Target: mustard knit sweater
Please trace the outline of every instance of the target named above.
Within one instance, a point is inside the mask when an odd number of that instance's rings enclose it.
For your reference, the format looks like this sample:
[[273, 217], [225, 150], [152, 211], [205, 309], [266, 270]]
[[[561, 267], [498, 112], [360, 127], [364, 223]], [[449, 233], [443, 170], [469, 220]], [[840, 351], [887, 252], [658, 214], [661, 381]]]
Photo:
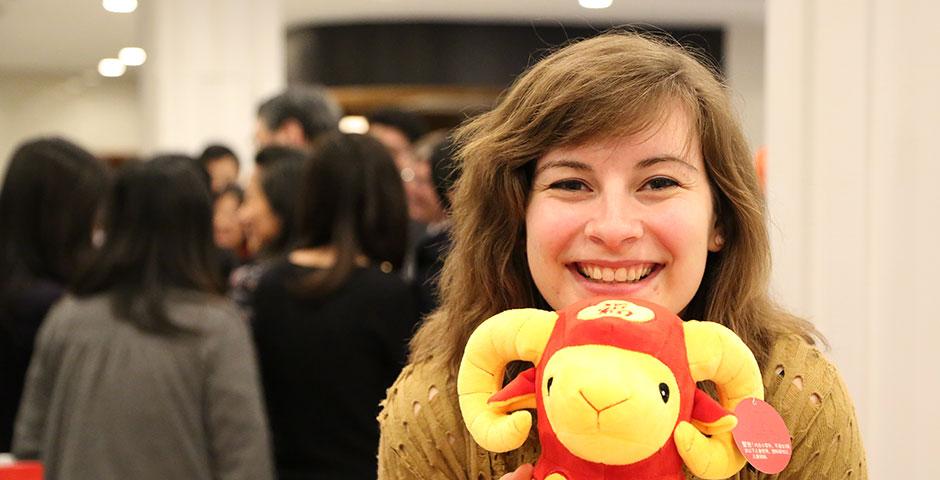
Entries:
[[[390, 389], [379, 419], [381, 430], [378, 479], [382, 480], [429, 479], [494, 480], [523, 463], [534, 463], [539, 453], [537, 437], [533, 430], [525, 444], [515, 451], [499, 454], [484, 451], [472, 439], [463, 424], [456, 400], [455, 372], [435, 361], [408, 365]], [[787, 468], [778, 475], [766, 475], [746, 466], [734, 479], [867, 479], [866, 459], [853, 405], [842, 380], [834, 366], [816, 349], [797, 337], [781, 338], [775, 345], [763, 376], [766, 400], [780, 412], [792, 436], [793, 456]]]

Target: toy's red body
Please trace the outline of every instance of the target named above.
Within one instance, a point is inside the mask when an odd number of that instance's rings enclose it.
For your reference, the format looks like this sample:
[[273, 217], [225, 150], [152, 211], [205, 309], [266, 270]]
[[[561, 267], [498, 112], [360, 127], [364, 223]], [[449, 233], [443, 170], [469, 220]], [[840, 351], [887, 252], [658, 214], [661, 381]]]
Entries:
[[582, 345], [607, 345], [626, 350], [649, 354], [670, 368], [678, 383], [680, 400], [678, 421], [689, 421], [694, 416], [705, 421], [712, 421], [727, 414], [715, 401], [697, 389], [690, 373], [682, 322], [676, 315], [657, 305], [635, 300], [629, 300], [655, 312], [655, 319], [638, 323], [612, 317], [583, 320], [577, 318], [578, 312], [587, 306], [597, 303], [599, 299], [589, 299], [558, 312], [558, 319], [538, 366], [522, 374], [502, 391], [493, 396], [493, 400], [520, 395], [524, 392], [535, 393], [538, 413], [538, 428], [542, 451], [534, 472], [535, 479], [541, 480], [553, 473], [561, 474], [568, 480], [615, 480], [640, 479], [675, 480], [684, 479], [683, 464], [671, 435], [658, 451], [645, 459], [626, 465], [607, 465], [586, 460], [574, 455], [559, 441], [545, 412], [543, 393], [537, 386], [541, 385], [546, 364], [560, 348]]

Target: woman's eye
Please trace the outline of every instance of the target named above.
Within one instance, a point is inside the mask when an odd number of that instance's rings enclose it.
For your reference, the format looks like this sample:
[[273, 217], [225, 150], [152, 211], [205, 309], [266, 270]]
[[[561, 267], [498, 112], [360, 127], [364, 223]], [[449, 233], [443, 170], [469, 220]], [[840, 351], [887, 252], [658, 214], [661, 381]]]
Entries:
[[568, 180], [562, 180], [555, 182], [551, 183], [549, 186], [550, 189], [556, 189], [570, 191], [578, 191], [587, 190], [587, 186], [584, 182], [579, 180], [570, 179]]
[[667, 177], [657, 177], [650, 180], [646, 183], [646, 187], [652, 190], [660, 190], [677, 186], [680, 184], [675, 180]]

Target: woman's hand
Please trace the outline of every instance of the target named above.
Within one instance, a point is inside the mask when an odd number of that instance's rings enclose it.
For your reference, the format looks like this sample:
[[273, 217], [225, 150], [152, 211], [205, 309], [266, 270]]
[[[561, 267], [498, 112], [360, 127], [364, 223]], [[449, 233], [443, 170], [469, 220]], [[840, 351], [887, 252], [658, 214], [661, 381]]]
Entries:
[[514, 471], [506, 474], [502, 476], [499, 480], [532, 480], [533, 466], [530, 464], [523, 464], [518, 468]]

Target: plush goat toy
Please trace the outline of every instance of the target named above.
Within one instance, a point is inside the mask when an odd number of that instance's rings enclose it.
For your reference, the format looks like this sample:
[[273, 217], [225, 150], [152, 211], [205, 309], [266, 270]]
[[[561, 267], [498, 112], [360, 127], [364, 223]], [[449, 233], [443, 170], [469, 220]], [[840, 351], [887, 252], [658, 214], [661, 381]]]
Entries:
[[[537, 409], [541, 454], [534, 472], [536, 480], [684, 479], [683, 462], [692, 474], [705, 479], [727, 478], [740, 470], [745, 462], [730, 435], [738, 420], [730, 413], [745, 397], [764, 398], [760, 372], [750, 349], [730, 330], [715, 322], [683, 321], [663, 307], [638, 300], [594, 298], [555, 312], [532, 309], [509, 310], [489, 318], [478, 327], [468, 341], [458, 375], [458, 395], [464, 420], [475, 441], [489, 451], [505, 452], [523, 445], [533, 424], [531, 414], [523, 409]], [[531, 361], [534, 365], [501, 389], [506, 365], [513, 360]], [[717, 388], [720, 404], [696, 387], [695, 382], [711, 380]]]

